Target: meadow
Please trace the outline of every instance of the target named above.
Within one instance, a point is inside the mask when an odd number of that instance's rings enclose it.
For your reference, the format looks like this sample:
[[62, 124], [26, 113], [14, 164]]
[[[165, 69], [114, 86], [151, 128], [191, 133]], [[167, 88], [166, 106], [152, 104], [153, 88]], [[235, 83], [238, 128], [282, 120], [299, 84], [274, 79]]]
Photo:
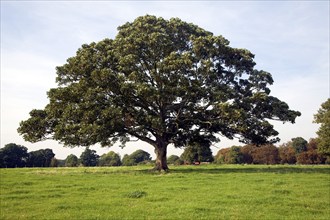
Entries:
[[28, 168], [0, 169], [1, 180], [0, 203], [0, 219], [135, 219], [274, 219], [313, 219], [317, 220], [330, 219], [330, 166], [248, 165], [201, 165], [199, 166], [170, 166], [170, 173], [160, 173], [148, 171], [152, 168], [147, 166], [127, 167], [102, 167], [54, 168]]

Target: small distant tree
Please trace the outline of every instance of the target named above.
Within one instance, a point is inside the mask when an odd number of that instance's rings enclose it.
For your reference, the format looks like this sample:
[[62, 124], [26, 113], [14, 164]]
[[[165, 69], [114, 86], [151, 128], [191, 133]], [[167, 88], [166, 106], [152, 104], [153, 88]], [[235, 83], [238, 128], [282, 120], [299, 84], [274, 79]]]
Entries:
[[87, 147], [84, 152], [83, 151], [80, 157], [80, 161], [83, 166], [97, 166], [98, 163], [99, 155], [97, 155], [95, 150], [91, 150], [91, 149]]
[[27, 148], [23, 146], [15, 144], [16, 143], [12, 143], [5, 145], [5, 147], [0, 149], [0, 167], [5, 168], [23, 167], [27, 164], [26, 163], [28, 157]]
[[278, 148], [279, 154], [279, 163], [284, 164], [295, 164], [297, 162], [296, 153], [295, 149], [292, 146], [292, 141], [285, 143], [279, 146], [279, 150]]
[[316, 138], [311, 138], [308, 143], [307, 148], [307, 150], [317, 150], [318, 148], [318, 142]]
[[144, 162], [151, 161], [151, 157], [149, 153], [140, 149], [133, 152], [131, 155], [125, 154], [122, 160], [122, 165], [125, 166], [133, 166]]
[[151, 159], [151, 157], [149, 153], [143, 150], [140, 149], [135, 151], [130, 155], [130, 157], [134, 162], [135, 163], [137, 164], [145, 161], [150, 161]]
[[258, 147], [257, 147], [252, 156], [253, 158], [253, 163], [258, 164], [276, 164], [280, 161], [279, 156], [278, 148], [273, 145], [269, 144], [270, 145], [265, 145]]
[[253, 162], [253, 159], [252, 155], [253, 155], [257, 147], [254, 145], [246, 145], [242, 147], [241, 148], [240, 150], [242, 155], [243, 161], [243, 163], [250, 164], [254, 163]]
[[296, 154], [299, 154], [305, 151], [307, 151], [307, 145], [308, 143], [304, 138], [300, 137], [295, 137], [297, 138], [292, 138], [292, 146], [295, 150]]
[[120, 166], [121, 164], [121, 160], [119, 154], [116, 153], [112, 151], [108, 152], [107, 154], [103, 154], [99, 159], [99, 166]]
[[223, 148], [221, 149], [220, 149], [217, 153], [215, 157], [215, 161], [217, 164], [221, 164], [228, 163], [229, 158], [229, 154], [230, 148]]
[[241, 147], [239, 146], [232, 146], [229, 151], [229, 153], [228, 157], [227, 162], [231, 164], [239, 164], [243, 163], [243, 155], [241, 151]]
[[313, 138], [309, 140], [307, 147], [307, 151], [302, 152], [302, 153], [297, 156], [297, 163], [300, 164], [324, 164], [326, 161], [326, 155], [318, 151], [318, 144], [317, 139], [313, 139]]
[[197, 161], [200, 161], [198, 160], [198, 156], [197, 149], [193, 147], [195, 146], [189, 146], [185, 148], [183, 153], [182, 153], [180, 157], [184, 162], [186, 164], [192, 164]]
[[191, 164], [195, 162], [213, 162], [214, 158], [213, 157], [212, 152], [210, 148], [210, 143], [209, 141], [205, 141], [199, 140], [197, 143], [197, 141], [192, 143], [187, 147], [185, 149], [181, 156], [181, 158], [185, 163], [189, 163]]
[[330, 163], [330, 98], [328, 98], [327, 101], [322, 104], [320, 109], [318, 110], [317, 114], [314, 115], [314, 122], [320, 124], [320, 128], [317, 132], [318, 138], [317, 137], [318, 145], [318, 151], [326, 156], [327, 156], [328, 163]]
[[312, 150], [313, 149], [303, 152], [297, 156], [297, 163], [300, 164], [324, 164], [326, 160], [327, 159], [316, 151], [318, 150]]
[[132, 158], [127, 154], [126, 153], [123, 157], [122, 161], [122, 165], [125, 166], [132, 166], [136, 165], [136, 164], [133, 158]]
[[30, 167], [49, 167], [51, 166], [51, 162], [55, 155], [52, 150], [53, 149], [42, 149], [34, 151], [29, 152], [28, 160], [27, 161], [27, 165]]
[[79, 164], [78, 157], [76, 155], [72, 154], [68, 155], [65, 161], [65, 166], [68, 167], [77, 167]]
[[220, 149], [215, 157], [216, 163], [220, 164], [224, 163], [225, 164], [238, 164], [243, 162], [243, 155], [241, 151], [241, 147], [237, 146], [231, 146], [233, 147]]
[[184, 163], [179, 156], [175, 155], [172, 155], [168, 157], [167, 160], [168, 164], [178, 165], [182, 165]]

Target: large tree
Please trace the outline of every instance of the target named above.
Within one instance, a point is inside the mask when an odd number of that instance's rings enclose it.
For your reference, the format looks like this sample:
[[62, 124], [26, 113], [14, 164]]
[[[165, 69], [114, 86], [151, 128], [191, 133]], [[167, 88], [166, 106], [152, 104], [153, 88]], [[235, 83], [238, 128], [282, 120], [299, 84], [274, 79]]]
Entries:
[[255, 69], [254, 55], [249, 50], [232, 48], [224, 37], [215, 35], [193, 24], [184, 22], [176, 18], [168, 20], [147, 15], [138, 18], [132, 22], [118, 27], [118, 33], [115, 39], [106, 39], [97, 43], [83, 44], [74, 57], [69, 58], [65, 64], [56, 68], [58, 87], [47, 92], [50, 102], [43, 110], [31, 110], [30, 118], [20, 124], [18, 131], [28, 141], [34, 142], [50, 138], [57, 140], [67, 146], [88, 146], [99, 143], [103, 146], [109, 146], [117, 142], [124, 144], [132, 138], [144, 141], [154, 146], [157, 158], [155, 170], [167, 170], [166, 154], [168, 144], [174, 144], [177, 148], [188, 145], [195, 140], [218, 141], [218, 133], [230, 139], [237, 137], [241, 142], [259, 144], [278, 141], [278, 132], [274, 130], [268, 119], [294, 123], [295, 119], [300, 113], [289, 109], [287, 104], [270, 95], [269, 85], [273, 83], [272, 75], [265, 71]]

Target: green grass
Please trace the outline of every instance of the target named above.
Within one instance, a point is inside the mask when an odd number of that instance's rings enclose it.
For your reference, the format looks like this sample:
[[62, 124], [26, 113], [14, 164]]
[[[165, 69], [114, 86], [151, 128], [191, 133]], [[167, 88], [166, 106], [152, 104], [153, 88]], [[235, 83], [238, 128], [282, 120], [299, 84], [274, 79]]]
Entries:
[[171, 167], [171, 173], [156, 173], [148, 171], [151, 167], [143, 167], [69, 168], [43, 168], [1, 169], [0, 214], [0, 219], [135, 219], [272, 219], [295, 219], [299, 220], [312, 219], [318, 220], [325, 219], [330, 219], [330, 166], [264, 166], [250, 165], [246, 166], [236, 165], [203, 165], [199, 166], [185, 166]]

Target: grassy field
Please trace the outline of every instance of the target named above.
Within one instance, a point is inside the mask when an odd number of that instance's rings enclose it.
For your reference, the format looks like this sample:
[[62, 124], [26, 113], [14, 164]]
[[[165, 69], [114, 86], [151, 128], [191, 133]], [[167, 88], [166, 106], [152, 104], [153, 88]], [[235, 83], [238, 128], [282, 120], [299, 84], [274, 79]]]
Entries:
[[237, 165], [202, 165], [198, 166], [186, 166], [170, 167], [172, 172], [165, 174], [149, 172], [150, 167], [142, 166], [135, 167], [77, 168], [43, 168], [1, 169], [0, 219], [135, 219], [272, 219], [285, 219], [314, 220], [330, 219], [330, 166], [266, 166], [249, 165], [245, 166]]

